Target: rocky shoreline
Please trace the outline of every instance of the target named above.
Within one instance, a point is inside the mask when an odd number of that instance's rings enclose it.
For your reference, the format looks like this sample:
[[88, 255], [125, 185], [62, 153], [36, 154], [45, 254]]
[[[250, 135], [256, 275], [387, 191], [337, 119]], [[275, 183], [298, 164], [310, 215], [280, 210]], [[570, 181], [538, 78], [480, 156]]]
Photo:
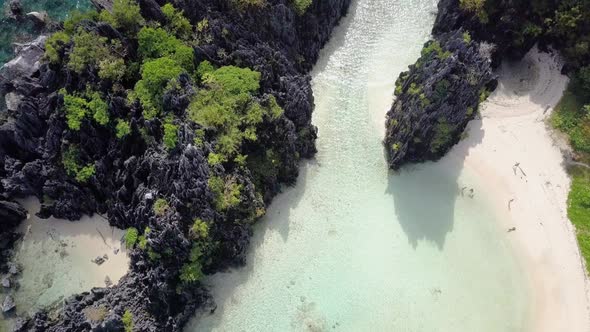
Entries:
[[[22, 48], [31, 51], [2, 69], [1, 89], [10, 106], [0, 126], [0, 214], [4, 216], [0, 233], [6, 249], [14, 242], [14, 229], [27, 214], [14, 199], [35, 196], [43, 203], [38, 216], [77, 219], [84, 214], [108, 214], [110, 225], [140, 231], [139, 244], [131, 252], [130, 272], [113, 287], [96, 289], [69, 298], [64, 306], [37, 313], [33, 318], [21, 317], [15, 330], [48, 331], [82, 330], [121, 331], [130, 327], [138, 331], [179, 331], [197, 309], [214, 310], [215, 306], [199, 279], [200, 273], [210, 274], [230, 266], [243, 264], [253, 221], [260, 217], [282, 184], [294, 183], [298, 173], [298, 161], [315, 153], [316, 130], [311, 124], [313, 100], [308, 73], [338, 20], [346, 13], [350, 0], [314, 1], [303, 13], [286, 0], [268, 1], [264, 6], [240, 8], [235, 2], [213, 1], [179, 1], [174, 4], [195, 27], [200, 41], [192, 47], [195, 67], [207, 60], [214, 67], [235, 66], [251, 68], [260, 73], [259, 86], [252, 99], [263, 107], [282, 110], [256, 122], [256, 139], [239, 146], [240, 159], [212, 162], [220, 142], [216, 132], [189, 120], [188, 107], [195, 95], [208, 88], [182, 73], [176, 81], [178, 85], [161, 96], [167, 118], [148, 118], [144, 104], [127, 102], [128, 96], [120, 88], [132, 87], [138, 79], [128, 78], [116, 83], [98, 77], [93, 65], [78, 73], [64, 64], [46, 62], [42, 52], [33, 52], [44, 44]], [[65, 94], [57, 90], [84, 91], [90, 86], [105, 97], [107, 116], [127, 119], [127, 128], [105, 126], [83, 118], [77, 130], [72, 130], [70, 119], [63, 111]], [[99, 19], [83, 19], [76, 22], [77, 28], [121, 44], [125, 61], [134, 62], [138, 53], [137, 42], [111, 24]], [[149, 0], [139, 0], [140, 13], [146, 21], [169, 24], [163, 10], [165, 4]], [[87, 164], [70, 173], [65, 169], [71, 145], [76, 147], [76, 159]], [[70, 56], [74, 50], [65, 45], [63, 56]], [[0, 272], [7, 273], [8, 265], [2, 264]], [[191, 269], [198, 262], [198, 272]]]
[[588, 27], [583, 5], [577, 3], [561, 6], [557, 3], [516, 3], [508, 1], [473, 1], [443, 0], [438, 3], [438, 14], [432, 31], [433, 39], [425, 44], [421, 58], [405, 72], [400, 75], [396, 83], [396, 99], [387, 115], [386, 127], [387, 131], [384, 143], [390, 168], [396, 170], [407, 163], [438, 160], [448, 152], [460, 139], [468, 122], [476, 116], [478, 106], [496, 88], [497, 82], [491, 71], [500, 65], [504, 59], [519, 60], [536, 44], [542, 51], [551, 47], [561, 52], [564, 59], [562, 72], [577, 75], [576, 71], [589, 63], [585, 38]]
[[396, 99], [386, 118], [386, 132], [385, 145], [388, 152], [388, 163], [392, 169], [397, 169], [406, 162], [419, 162], [439, 159], [454, 145], [458, 142], [468, 122], [476, 116], [479, 103], [485, 98], [487, 93], [495, 87], [495, 80], [492, 72], [490, 55], [491, 51], [487, 46], [471, 40], [469, 33], [462, 30], [436, 35], [434, 40], [427, 42], [422, 51], [422, 55], [415, 64], [410, 66], [409, 71], [401, 73], [396, 82]]

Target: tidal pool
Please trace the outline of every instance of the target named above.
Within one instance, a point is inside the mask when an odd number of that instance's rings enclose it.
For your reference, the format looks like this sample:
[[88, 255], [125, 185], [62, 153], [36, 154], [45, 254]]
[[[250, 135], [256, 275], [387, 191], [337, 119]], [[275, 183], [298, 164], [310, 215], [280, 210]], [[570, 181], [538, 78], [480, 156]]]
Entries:
[[[20, 226], [19, 231], [24, 234], [23, 239], [17, 243], [14, 261], [22, 268], [21, 274], [13, 280], [14, 286], [8, 292], [12, 294], [15, 300], [17, 313], [22, 316], [31, 315], [36, 311], [45, 307], [58, 304], [72, 295], [88, 291], [93, 287], [106, 287], [107, 276], [110, 283], [115, 284], [128, 271], [129, 259], [124, 246], [121, 241], [125, 231], [110, 226], [105, 218], [95, 214], [93, 217], [86, 216], [75, 222], [55, 218], [41, 219], [35, 216], [41, 204], [35, 199], [26, 199], [22, 203], [29, 212], [29, 216]], [[8, 319], [4, 321], [0, 320], [0, 331], [9, 330], [12, 322]], [[106, 259], [99, 265], [91, 261], [105, 255]]]
[[385, 112], [391, 104], [395, 78], [418, 58], [422, 45], [429, 36], [436, 10], [436, 0], [357, 0], [326, 47], [312, 74], [316, 107], [313, 120], [319, 130], [318, 153], [315, 159], [304, 163], [296, 186], [278, 196], [256, 228], [246, 267], [214, 275], [207, 279], [219, 308], [213, 314], [201, 313], [187, 326], [187, 331], [394, 331], [489, 332], [526, 330], [528, 319], [527, 287], [504, 231], [499, 228], [499, 221], [490, 201], [474, 176], [463, 169], [463, 156], [469, 151], [459, 151], [441, 162], [411, 166], [396, 174], [387, 171], [381, 144]]

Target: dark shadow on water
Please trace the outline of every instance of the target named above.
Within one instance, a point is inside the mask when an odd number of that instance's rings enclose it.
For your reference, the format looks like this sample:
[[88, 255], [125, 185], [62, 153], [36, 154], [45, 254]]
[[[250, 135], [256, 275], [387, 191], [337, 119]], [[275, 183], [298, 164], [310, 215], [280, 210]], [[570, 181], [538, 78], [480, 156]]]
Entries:
[[[223, 273], [221, 280], [213, 281], [210, 276], [204, 283], [213, 291], [217, 308], [213, 317], [207, 317], [208, 313], [202, 312], [197, 312], [195, 318], [185, 327], [185, 332], [208, 331], [219, 329], [223, 330], [221, 320], [224, 316], [223, 310], [227, 302], [231, 301], [236, 289], [242, 284], [248, 283], [254, 272], [254, 268], [258, 265], [254, 253], [256, 253], [264, 243], [267, 234], [275, 232], [279, 233], [285, 242], [288, 240], [291, 223], [291, 210], [297, 209], [305, 192], [307, 178], [313, 170], [320, 167], [315, 160], [306, 160], [300, 164], [300, 174], [294, 187], [287, 188], [281, 193], [275, 197], [265, 216], [254, 227], [254, 235], [251, 240], [247, 262], [245, 266], [237, 268], [233, 268]], [[206, 317], [213, 320], [206, 326], [195, 327], [197, 321], [201, 321]]]
[[[468, 127], [469, 132], [468, 138], [458, 143], [444, 158], [437, 162], [429, 162], [405, 167], [400, 171], [389, 176], [388, 185], [386, 193], [393, 196], [396, 216], [410, 243], [416, 249], [420, 240], [424, 240], [434, 243], [441, 251], [444, 247], [447, 234], [453, 230], [456, 198], [463, 196], [469, 197], [470, 189], [469, 184], [459, 185], [458, 178], [463, 167], [463, 162], [471, 147], [480, 143], [484, 134], [481, 125], [481, 120], [473, 120]], [[473, 195], [481, 194], [474, 191]]]
[[[463, 167], [463, 163], [471, 148], [481, 143], [484, 133], [481, 120], [473, 120], [468, 126], [468, 138], [459, 142], [444, 158], [437, 162], [430, 162], [406, 167], [396, 174], [392, 174], [389, 178], [387, 193], [393, 196], [397, 218], [413, 247], [417, 247], [419, 241], [424, 240], [435, 243], [439, 249], [443, 250], [447, 234], [453, 230], [454, 216], [454, 207], [457, 199], [462, 196], [469, 198], [471, 188], [469, 183], [459, 184], [458, 179]], [[500, 84], [496, 92], [490, 96], [490, 101], [494, 104], [494, 97], [496, 93], [508, 94], [509, 98], [513, 96], [528, 96], [530, 101], [542, 108], [548, 108], [551, 96], [546, 96], [544, 92], [551, 87], [552, 80], [541, 77], [538, 66], [534, 63], [532, 55], [528, 55], [521, 61], [505, 61], [496, 72], [499, 76]], [[507, 104], [505, 111], [508, 116], [511, 111], [518, 111], [518, 105]], [[542, 55], [535, 55], [538, 59], [542, 62]], [[486, 194], [474, 192], [474, 196]]]

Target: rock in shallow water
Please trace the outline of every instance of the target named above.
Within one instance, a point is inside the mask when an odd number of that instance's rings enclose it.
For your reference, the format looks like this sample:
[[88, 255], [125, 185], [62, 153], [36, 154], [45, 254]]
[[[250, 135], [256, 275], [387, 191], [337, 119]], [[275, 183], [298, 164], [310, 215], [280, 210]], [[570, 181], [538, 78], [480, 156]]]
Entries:
[[7, 295], [4, 300], [2, 305], [2, 309], [3, 313], [7, 313], [15, 309], [16, 307], [16, 305], [12, 296], [11, 295]]
[[114, 284], [113, 283], [109, 276], [106, 276], [104, 281], [106, 286], [106, 287], [110, 287]]
[[38, 12], [34, 11], [35, 12], [30, 12], [26, 14], [26, 17], [34, 24], [39, 27], [44, 27], [49, 22], [49, 18], [47, 13], [43, 11], [42, 12]]
[[23, 8], [21, 3], [20, 0], [11, 0], [9, 4], [9, 7], [10, 13], [13, 17], [17, 18], [23, 15]]
[[8, 264], [8, 270], [9, 274], [14, 275], [20, 274], [21, 268], [17, 263], [12, 262]]
[[11, 281], [9, 276], [4, 276], [1, 281], [1, 283], [2, 287], [6, 288], [10, 288], [11, 286]]
[[461, 135], [468, 122], [476, 115], [479, 104], [495, 86], [496, 81], [492, 72], [491, 59], [487, 46], [471, 40], [470, 36], [461, 30], [437, 36], [435, 40], [427, 42], [418, 61], [405, 72], [401, 73], [396, 82], [396, 99], [390, 111], [387, 113], [385, 147], [388, 154], [388, 164], [393, 169], [397, 169], [405, 163], [439, 159], [455, 144], [459, 141]]
[[102, 265], [106, 260], [104, 257], [98, 256], [94, 259], [90, 261], [98, 265]]

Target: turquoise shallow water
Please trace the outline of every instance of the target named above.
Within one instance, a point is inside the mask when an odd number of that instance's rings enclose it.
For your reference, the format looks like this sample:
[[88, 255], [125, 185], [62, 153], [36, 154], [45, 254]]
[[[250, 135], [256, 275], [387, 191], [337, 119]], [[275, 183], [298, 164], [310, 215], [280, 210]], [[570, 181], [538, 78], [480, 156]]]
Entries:
[[[32, 24], [26, 20], [18, 22], [12, 19], [7, 18], [6, 15], [10, 0], [0, 0], [1, 9], [0, 12], [0, 66], [14, 57], [12, 42], [25, 42], [34, 39], [35, 35]], [[84, 11], [88, 10], [91, 6], [90, 0], [21, 0], [24, 12], [27, 13], [33, 11], [46, 11], [52, 20], [59, 21], [66, 19], [69, 12], [73, 10]]]
[[[277, 197], [257, 227], [247, 266], [237, 270], [218, 274], [208, 279], [218, 306], [214, 314], [199, 314], [186, 331], [471, 331], [524, 331], [528, 317], [526, 287], [503, 231], [498, 228], [498, 221], [475, 176], [462, 169], [461, 151], [441, 162], [411, 167], [396, 175], [387, 171], [381, 144], [384, 110], [390, 105], [392, 88], [397, 75], [416, 59], [432, 25], [437, 2], [429, 0], [358, 0], [327, 47], [313, 73], [313, 83], [316, 106], [313, 122], [319, 127], [318, 153], [316, 159], [303, 164], [297, 185]], [[460, 194], [463, 187], [474, 188], [474, 198]]]

